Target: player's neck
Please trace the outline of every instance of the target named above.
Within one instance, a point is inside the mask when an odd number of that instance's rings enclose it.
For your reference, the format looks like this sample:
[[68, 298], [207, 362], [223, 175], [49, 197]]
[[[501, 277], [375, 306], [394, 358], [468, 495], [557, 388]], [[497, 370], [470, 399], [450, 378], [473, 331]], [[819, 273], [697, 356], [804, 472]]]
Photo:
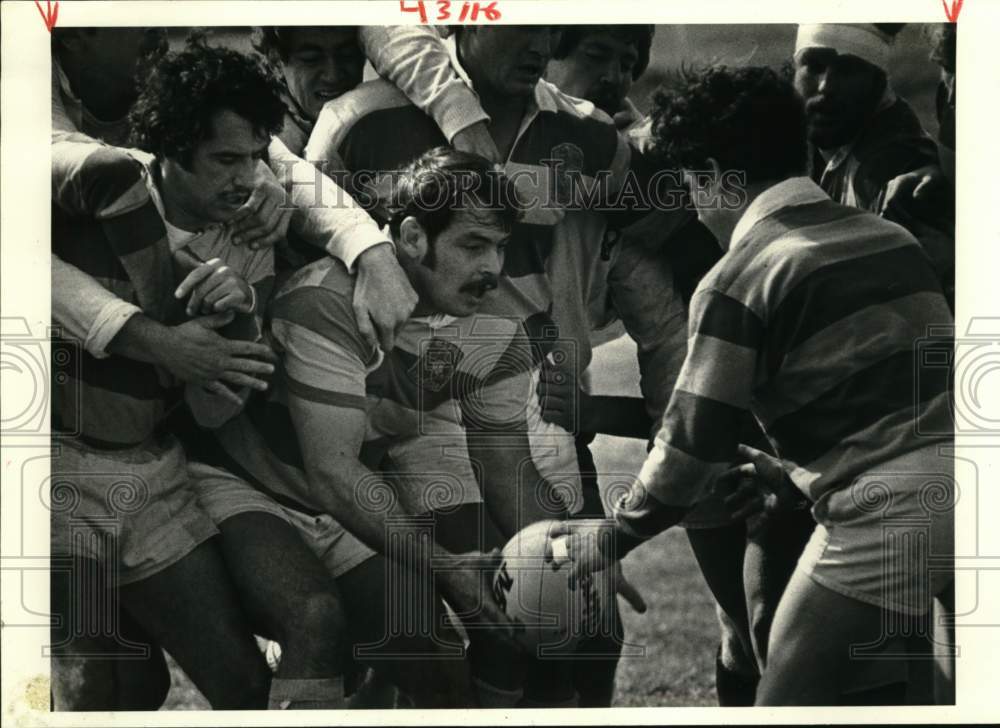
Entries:
[[191, 212], [181, 195], [177, 192], [176, 186], [171, 184], [169, 177], [169, 171], [164, 169], [163, 164], [157, 164], [154, 176], [154, 181], [163, 203], [164, 215], [169, 224], [184, 231], [191, 232], [198, 232], [206, 227], [211, 223]]

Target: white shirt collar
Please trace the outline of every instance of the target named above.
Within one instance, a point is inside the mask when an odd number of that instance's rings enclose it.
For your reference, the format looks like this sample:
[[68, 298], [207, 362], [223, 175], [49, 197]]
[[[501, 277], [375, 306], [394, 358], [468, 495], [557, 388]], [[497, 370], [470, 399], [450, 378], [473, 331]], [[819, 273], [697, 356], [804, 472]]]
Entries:
[[768, 188], [758, 195], [747, 208], [737, 223], [731, 236], [729, 250], [734, 249], [757, 223], [781, 209], [787, 207], [807, 204], [829, 199], [828, 195], [807, 176], [789, 178]]

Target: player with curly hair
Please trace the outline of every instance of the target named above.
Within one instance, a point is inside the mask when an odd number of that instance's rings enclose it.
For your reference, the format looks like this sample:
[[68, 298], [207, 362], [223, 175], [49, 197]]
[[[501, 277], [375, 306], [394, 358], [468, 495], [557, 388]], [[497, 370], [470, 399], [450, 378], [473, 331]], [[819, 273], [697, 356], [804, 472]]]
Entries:
[[[940, 286], [915, 237], [872, 214], [836, 203], [805, 175], [806, 123], [803, 106], [792, 85], [768, 68], [714, 68], [682, 74], [657, 103], [655, 132], [660, 151], [685, 172], [700, 219], [716, 236], [726, 253], [700, 284], [692, 299], [688, 353], [654, 446], [629, 493], [616, 504], [612, 519], [588, 523], [568, 521], [552, 534], [569, 533], [568, 551], [578, 575], [600, 569], [652, 536], [679, 522], [737, 457], [742, 417], [751, 411], [766, 432], [792, 482], [811, 500], [817, 525], [778, 604], [757, 705], [830, 704], [868, 699], [849, 695], [856, 687], [877, 688], [852, 646], [869, 645], [876, 652], [892, 619], [920, 618], [953, 579], [945, 565], [953, 552], [953, 465], [937, 451], [952, 440], [948, 437], [914, 434], [951, 431], [948, 374], [921, 366], [928, 351], [946, 355], [953, 345], [949, 336], [927, 337], [931, 326], [953, 321]], [[926, 527], [934, 565], [911, 557], [901, 544]], [[916, 523], [900, 540], [886, 538], [886, 521]], [[896, 689], [878, 700], [903, 699]]]

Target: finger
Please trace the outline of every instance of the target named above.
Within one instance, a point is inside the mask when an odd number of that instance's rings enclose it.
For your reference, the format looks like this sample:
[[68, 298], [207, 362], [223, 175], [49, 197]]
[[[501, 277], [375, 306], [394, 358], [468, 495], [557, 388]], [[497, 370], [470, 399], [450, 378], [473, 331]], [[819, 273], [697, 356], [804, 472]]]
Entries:
[[934, 178], [928, 175], [924, 175], [913, 191], [913, 198], [918, 200], [929, 197], [934, 185]]
[[719, 475], [716, 481], [716, 485], [728, 485], [736, 481], [754, 477], [756, 474], [756, 466], [752, 463], [745, 463], [738, 466], [733, 467]]
[[267, 381], [233, 370], [228, 370], [222, 374], [220, 378], [225, 381], [241, 387], [248, 387], [260, 391], [265, 391], [268, 387]]
[[743, 520], [753, 515], [764, 511], [764, 498], [759, 495], [757, 497], [748, 501], [746, 505], [732, 513], [733, 520]]
[[259, 375], [268, 376], [274, 373], [274, 366], [266, 362], [258, 361], [253, 359], [238, 357], [232, 357], [226, 364], [226, 369], [250, 375]]
[[374, 349], [378, 347], [380, 342], [376, 334], [373, 322], [368, 312], [355, 306], [355, 311], [358, 329], [367, 344]]
[[263, 244], [273, 245], [279, 234], [281, 219], [282, 215], [276, 203], [272, 205], [269, 201], [265, 201], [258, 215], [259, 224], [245, 231], [241, 236], [241, 242], [255, 248]]
[[244, 236], [246, 232], [258, 226], [259, 222], [259, 211], [267, 199], [265, 194], [260, 187], [255, 187], [247, 200], [233, 215], [227, 223], [233, 235], [235, 242]]
[[229, 292], [221, 298], [211, 303], [210, 307], [213, 311], [232, 310], [238, 310], [245, 309], [247, 302], [242, 290], [237, 289]]
[[391, 352], [394, 346], [396, 331], [392, 325], [386, 326], [378, 327], [379, 343], [383, 352]]
[[175, 291], [175, 298], [181, 299], [188, 295], [189, 292], [215, 272], [216, 267], [221, 261], [217, 257], [203, 263], [189, 273]]
[[224, 384], [218, 380], [214, 380], [204, 385], [204, 389], [215, 395], [223, 397], [235, 405], [242, 406], [243, 402], [237, 394]]
[[270, 235], [263, 239], [253, 240], [249, 242], [249, 247], [254, 250], [268, 246], [274, 246], [286, 238], [292, 215], [294, 210], [290, 208], [286, 208], [281, 210], [276, 226]]
[[754, 464], [766, 464], [770, 458], [765, 453], [760, 450], [742, 443], [737, 446], [738, 455], [742, 458]]
[[[238, 340], [227, 341], [227, 352], [232, 357], [256, 357], [275, 364], [278, 362], [278, 358], [274, 351], [266, 344], [257, 342]], [[231, 318], [233, 317], [233, 311], [223, 312]], [[223, 314], [214, 314], [217, 316]]]
[[[222, 312], [199, 317], [193, 320], [208, 329], [217, 329], [231, 322], [235, 316], [235, 312], [231, 311]], [[251, 343], [249, 342], [238, 342], [241, 343]]]
[[200, 310], [210, 314], [212, 307], [206, 299], [230, 280], [233, 274], [230, 268], [225, 265], [221, 265], [206, 279], [201, 282], [193, 291], [187, 305], [188, 316]]
[[616, 585], [616, 592], [625, 599], [625, 600], [634, 611], [640, 614], [644, 614], [648, 608], [646, 602], [641, 594], [623, 575], [619, 575]]

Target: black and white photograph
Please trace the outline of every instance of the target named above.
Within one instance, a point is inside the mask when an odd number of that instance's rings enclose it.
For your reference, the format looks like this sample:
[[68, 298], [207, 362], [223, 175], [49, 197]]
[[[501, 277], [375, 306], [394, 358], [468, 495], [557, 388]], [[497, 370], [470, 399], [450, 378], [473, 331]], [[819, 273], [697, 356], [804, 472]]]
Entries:
[[[35, 6], [51, 72], [32, 71], [33, 95], [51, 86], [46, 155], [16, 156], [17, 140], [4, 135], [4, 192], [11, 163], [30, 165], [52, 202], [34, 203], [44, 225], [30, 232], [44, 265], [32, 268], [48, 319], [27, 316], [4, 298], [5, 518], [20, 517], [48, 556], [28, 558], [4, 542], [5, 641], [13, 626], [33, 626], [49, 672], [16, 692], [39, 714], [67, 726], [87, 711], [340, 711], [319, 724], [345, 724], [389, 710], [404, 721], [429, 709], [518, 723], [554, 716], [615, 723], [592, 708], [746, 708], [737, 720], [767, 720], [776, 706], [824, 708], [810, 719], [840, 720], [838, 709], [955, 710], [962, 672], [961, 616], [975, 612], [955, 580], [968, 563], [958, 506], [989, 476], [956, 455], [956, 437], [995, 421], [957, 372], [970, 308], [956, 327], [958, 2], [939, 8], [940, 22], [600, 22], [561, 3], [563, 24], [514, 23], [516, 1], [384, 3], [383, 23], [350, 14], [325, 1], [280, 25], [240, 24], [280, 16], [280, 3], [216, 3], [233, 7], [223, 22], [166, 24], [143, 15], [143, 2], [118, 3], [121, 21], [87, 24], [79, 3], [16, 3]], [[11, 114], [11, 69], [5, 57], [4, 125]], [[36, 501], [34, 526], [26, 525], [23, 502]]]

